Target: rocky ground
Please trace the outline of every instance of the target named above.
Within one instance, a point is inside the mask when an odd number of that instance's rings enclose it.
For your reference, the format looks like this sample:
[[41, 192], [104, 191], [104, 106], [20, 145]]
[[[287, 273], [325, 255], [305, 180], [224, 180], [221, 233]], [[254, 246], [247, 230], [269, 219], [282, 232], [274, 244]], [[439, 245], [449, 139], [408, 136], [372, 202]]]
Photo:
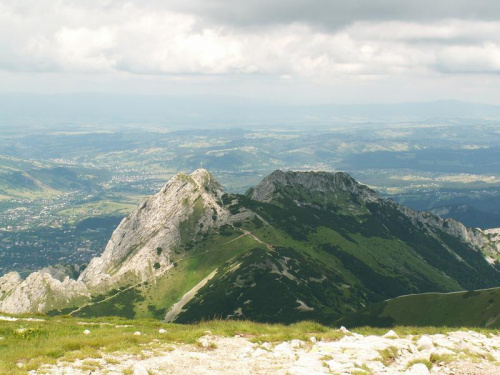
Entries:
[[317, 340], [312, 336], [308, 342], [294, 340], [278, 343], [252, 343], [249, 338], [238, 335], [228, 338], [214, 336], [208, 331], [199, 340], [197, 345], [164, 344], [159, 340], [153, 340], [150, 344], [144, 345], [142, 352], [135, 354], [105, 354], [100, 358], [63, 362], [50, 366], [44, 366], [31, 374], [47, 373], [54, 374], [129, 374], [139, 375], [158, 374], [347, 374], [457, 374], [500, 374], [500, 336], [490, 333], [486, 335], [472, 331], [458, 331], [445, 334], [398, 336], [397, 332], [390, 331], [382, 336], [365, 336], [347, 331], [341, 328], [345, 335], [340, 340], [327, 342]]

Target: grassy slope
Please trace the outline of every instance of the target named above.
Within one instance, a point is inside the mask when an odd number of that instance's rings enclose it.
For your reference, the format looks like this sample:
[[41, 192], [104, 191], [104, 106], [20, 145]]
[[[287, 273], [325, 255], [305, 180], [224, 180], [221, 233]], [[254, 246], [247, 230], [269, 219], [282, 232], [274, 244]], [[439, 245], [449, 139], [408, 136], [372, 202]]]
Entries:
[[[337, 317], [358, 309], [363, 305], [410, 293], [455, 291], [472, 287], [482, 287], [498, 283], [498, 275], [484, 260], [480, 254], [448, 235], [429, 236], [413, 224], [390, 204], [360, 205], [351, 197], [327, 198], [329, 210], [308, 206], [298, 206], [285, 199], [270, 204], [254, 202], [239, 196], [239, 203], [231, 205], [230, 209], [236, 212], [242, 205], [259, 213], [270, 225], [254, 220], [241, 225], [263, 241], [276, 247], [274, 252], [255, 249], [225, 265], [216, 277], [209, 282], [186, 307], [186, 312], [180, 315], [178, 322], [188, 322], [219, 317], [246, 318], [269, 322], [277, 321], [276, 313], [282, 323], [308, 319], [328, 323]], [[300, 310], [298, 299], [315, 310]], [[461, 262], [447, 248], [453, 248], [461, 257]], [[345, 214], [347, 205], [351, 206], [351, 215]], [[473, 319], [464, 323], [474, 325], [479, 323]], [[311, 197], [312, 202], [325, 197]], [[288, 267], [288, 276], [281, 271]], [[337, 209], [336, 204], [342, 205], [344, 210]]]
[[[360, 309], [367, 304], [406, 294], [428, 292], [447, 292], [488, 286], [500, 280], [500, 276], [485, 262], [481, 255], [448, 235], [429, 236], [390, 204], [367, 204], [350, 194], [320, 194], [302, 189], [298, 191], [288, 191], [271, 203], [262, 203], [251, 200], [244, 196], [227, 195], [221, 199], [231, 212], [236, 213], [245, 207], [259, 214], [266, 222], [256, 218], [250, 219], [203, 234], [195, 230], [204, 207], [201, 200], [184, 204], [193, 204], [193, 215], [180, 226], [182, 243], [171, 254], [176, 266], [161, 277], [120, 291], [116, 290], [102, 296], [94, 296], [92, 303], [74, 314], [87, 317], [114, 315], [130, 318], [150, 317], [162, 319], [173, 304], [213, 271], [219, 271], [184, 307], [186, 311], [179, 315], [177, 322], [192, 322], [206, 319], [227, 318], [249, 319], [266, 322], [293, 322], [307, 319], [319, 321], [327, 324], [346, 314]], [[462, 257], [461, 262], [447, 248], [453, 248]], [[297, 205], [292, 197], [306, 203]], [[267, 244], [271, 245], [274, 250], [267, 249]]]
[[[500, 274], [487, 264], [482, 255], [456, 239], [442, 232], [430, 237], [422, 227], [418, 227], [396, 209], [394, 205], [387, 203], [370, 203], [365, 205], [359, 202], [350, 202], [354, 212], [349, 215], [344, 214], [337, 208], [339, 200], [328, 201], [325, 209], [312, 206], [297, 206], [289, 199], [285, 198], [275, 204], [268, 204], [242, 199], [242, 204], [256, 211], [276, 228], [285, 233], [294, 240], [307, 244], [309, 249], [325, 251], [341, 260], [343, 265], [359, 276], [360, 267], [372, 270], [384, 277], [398, 277], [392, 288], [402, 283], [407, 293], [435, 291], [443, 292], [457, 290], [491, 287], [500, 284]], [[387, 290], [386, 298], [404, 294], [397, 290]], [[462, 259], [461, 261], [447, 249], [452, 248]], [[370, 213], [366, 214], [368, 208]]]
[[[86, 317], [115, 315], [130, 318], [152, 318], [163, 319], [167, 310], [199, 282], [216, 269], [231, 259], [259, 244], [252, 237], [242, 236], [241, 232], [233, 230], [222, 235], [214, 234], [201, 241], [188, 250], [179, 250], [179, 254], [174, 254], [173, 259], [176, 265], [173, 269], [157, 279], [138, 285], [132, 289], [120, 292], [112, 291], [107, 295], [94, 298], [94, 303], [80, 310], [77, 315]], [[98, 302], [114, 294], [117, 295], [102, 302]]]
[[358, 312], [346, 316], [335, 322], [349, 327], [368, 325], [386, 327], [400, 325], [429, 326], [447, 326], [451, 327], [470, 326], [496, 328], [500, 327], [500, 288], [443, 294], [433, 293], [399, 297], [372, 305]]

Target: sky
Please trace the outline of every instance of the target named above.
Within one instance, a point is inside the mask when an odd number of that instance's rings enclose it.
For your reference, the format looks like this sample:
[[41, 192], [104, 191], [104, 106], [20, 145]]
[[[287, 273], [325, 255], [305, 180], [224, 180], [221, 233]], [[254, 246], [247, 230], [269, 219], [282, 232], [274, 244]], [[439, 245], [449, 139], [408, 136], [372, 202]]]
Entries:
[[64, 93], [91, 92], [155, 95], [220, 95], [304, 104], [325, 103], [353, 104], [364, 103], [386, 103], [456, 99], [477, 102], [500, 104], [500, 3], [496, 0], [408, 0], [226, 0], [0, 0], [0, 92]]

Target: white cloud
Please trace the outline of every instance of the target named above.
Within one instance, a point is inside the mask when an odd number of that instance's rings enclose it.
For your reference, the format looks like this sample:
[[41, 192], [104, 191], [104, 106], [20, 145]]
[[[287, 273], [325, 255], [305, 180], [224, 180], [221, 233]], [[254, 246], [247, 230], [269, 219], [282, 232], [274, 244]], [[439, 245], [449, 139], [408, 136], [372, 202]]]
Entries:
[[500, 44], [490, 42], [477, 46], [450, 46], [440, 50], [437, 54], [437, 67], [442, 71], [448, 73], [491, 73], [496, 74], [500, 73]]
[[[427, 77], [478, 74], [486, 75], [500, 73], [500, 22], [477, 19], [448, 19], [386, 20], [378, 16], [371, 20], [365, 14], [359, 22], [354, 18], [348, 23], [332, 29], [318, 27], [307, 20], [290, 21], [284, 22], [272, 22], [266, 26], [246, 27], [205, 19], [203, 13], [191, 11], [177, 2], [130, 2], [114, 0], [100, 1], [22, 0], [18, 1], [0, 0], [0, 70], [7, 72], [42, 72], [84, 74], [99, 74], [109, 76], [179, 76], [194, 77], [218, 75], [233, 76], [272, 76], [281, 81], [335, 82], [339, 80], [382, 80], [388, 77]], [[304, 1], [299, 1], [300, 8], [306, 5]]]

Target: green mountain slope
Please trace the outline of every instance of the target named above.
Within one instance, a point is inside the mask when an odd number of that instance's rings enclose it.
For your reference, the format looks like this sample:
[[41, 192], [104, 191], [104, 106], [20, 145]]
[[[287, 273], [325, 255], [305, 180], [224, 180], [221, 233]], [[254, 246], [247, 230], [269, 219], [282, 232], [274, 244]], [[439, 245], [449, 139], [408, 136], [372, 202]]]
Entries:
[[380, 199], [375, 192], [357, 182], [345, 173], [307, 172], [274, 172], [245, 195], [227, 194], [208, 172], [200, 170], [188, 176], [179, 174], [156, 195], [147, 200], [117, 228], [103, 256], [92, 261], [78, 281], [87, 285], [92, 296], [85, 306], [62, 306], [50, 312], [54, 314], [65, 313], [85, 317], [115, 315], [131, 318], [148, 317], [178, 322], [191, 322], [215, 318], [288, 323], [308, 319], [328, 323], [373, 303], [410, 293], [445, 292], [500, 286], [500, 272], [484, 258], [486, 252], [492, 260], [497, 251], [481, 231], [469, 229], [454, 220], [444, 220], [432, 214], [416, 212], [389, 200]]
[[500, 288], [442, 294], [434, 293], [404, 296], [373, 304], [355, 313], [349, 314], [339, 320], [335, 323], [349, 327], [365, 326], [388, 327], [400, 325], [415, 326], [481, 327], [496, 328], [500, 327]]
[[[261, 224], [243, 222], [242, 226], [262, 241], [273, 246], [274, 251], [254, 250], [224, 267], [232, 272], [222, 272], [201, 289], [179, 317], [177, 321], [192, 321], [214, 316], [288, 322], [303, 319], [314, 319], [324, 322], [349, 311], [356, 310], [365, 304], [404, 294], [437, 291], [441, 292], [499, 285], [500, 280], [498, 271], [485, 261], [483, 254], [472, 246], [447, 232], [456, 223], [443, 221], [431, 215], [406, 210], [392, 202], [378, 199], [372, 191], [358, 184], [346, 174], [299, 173], [295, 177], [306, 179], [297, 183], [277, 180], [270, 194], [266, 191], [261, 197], [256, 191], [270, 181], [265, 181], [245, 196], [224, 196], [224, 200], [234, 214], [246, 209], [259, 214]], [[291, 171], [284, 177], [295, 176]], [[266, 202], [258, 201], [263, 197]]]

